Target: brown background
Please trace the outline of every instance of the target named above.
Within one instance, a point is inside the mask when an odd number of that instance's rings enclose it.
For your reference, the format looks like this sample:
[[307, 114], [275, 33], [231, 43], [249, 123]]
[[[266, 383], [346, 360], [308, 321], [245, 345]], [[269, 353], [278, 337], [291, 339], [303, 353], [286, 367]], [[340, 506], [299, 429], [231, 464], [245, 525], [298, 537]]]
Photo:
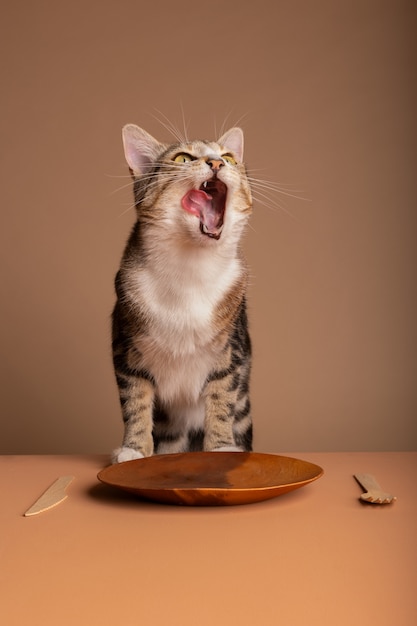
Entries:
[[192, 136], [214, 137], [222, 127], [240, 123], [246, 134], [246, 163], [255, 176], [283, 183], [284, 189], [302, 198], [273, 194], [274, 209], [257, 202], [245, 245], [252, 271], [250, 306], [254, 349], [253, 396], [257, 451], [416, 449], [416, 240], [415, 2], [402, 0], [173, 2], [28, 0], [9, 4], [2, 11], [1, 183], [2, 197], [1, 259], [2, 285], [1, 453], [107, 452], [120, 442], [122, 427], [109, 349], [109, 318], [113, 302], [113, 279], [133, 218], [130, 184], [122, 152], [120, 130], [127, 121], [137, 123], [164, 141], [171, 137], [155, 116], [182, 127], [182, 108]]

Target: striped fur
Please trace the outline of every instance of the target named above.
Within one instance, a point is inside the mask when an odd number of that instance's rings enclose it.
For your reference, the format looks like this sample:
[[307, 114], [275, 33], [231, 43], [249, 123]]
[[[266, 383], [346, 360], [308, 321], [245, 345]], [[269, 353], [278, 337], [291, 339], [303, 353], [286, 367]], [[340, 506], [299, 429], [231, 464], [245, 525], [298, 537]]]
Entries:
[[[193, 450], [252, 450], [252, 425], [249, 394], [251, 350], [246, 311], [247, 268], [240, 250], [241, 239], [251, 211], [252, 199], [242, 159], [243, 135], [240, 129], [231, 129], [216, 142], [198, 141], [168, 145], [161, 144], [140, 128], [130, 124], [123, 129], [125, 154], [133, 178], [137, 219], [127, 244], [116, 280], [117, 299], [113, 314], [113, 359], [124, 423], [123, 445], [113, 452], [113, 461], [118, 462], [159, 453], [169, 453]], [[227, 188], [225, 211], [220, 223], [221, 208], [216, 208], [215, 226], [204, 215], [187, 210], [192, 201], [183, 201], [191, 191], [205, 189], [206, 181]], [[206, 221], [212, 230], [207, 235], [204, 225]], [[196, 199], [205, 198], [204, 193], [197, 191]], [[223, 206], [213, 200], [207, 206]]]

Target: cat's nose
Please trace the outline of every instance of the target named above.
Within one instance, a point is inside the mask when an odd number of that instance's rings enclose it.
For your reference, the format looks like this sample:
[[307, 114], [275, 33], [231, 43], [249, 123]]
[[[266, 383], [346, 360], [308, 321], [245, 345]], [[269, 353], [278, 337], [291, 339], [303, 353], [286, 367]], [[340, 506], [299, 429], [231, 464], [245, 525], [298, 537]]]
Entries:
[[217, 171], [222, 167], [224, 166], [224, 162], [223, 159], [219, 158], [210, 158], [206, 160], [207, 163], [213, 171]]

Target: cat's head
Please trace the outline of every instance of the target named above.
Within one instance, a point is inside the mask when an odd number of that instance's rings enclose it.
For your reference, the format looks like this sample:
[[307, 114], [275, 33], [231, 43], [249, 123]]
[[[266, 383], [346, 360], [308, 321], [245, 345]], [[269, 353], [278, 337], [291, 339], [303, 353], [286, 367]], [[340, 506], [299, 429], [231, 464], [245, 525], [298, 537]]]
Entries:
[[126, 159], [135, 182], [135, 201], [140, 219], [151, 226], [159, 236], [166, 235], [184, 242], [192, 242], [201, 245], [213, 245], [217, 242], [238, 241], [252, 209], [252, 200], [243, 160], [243, 131], [239, 128], [232, 128], [215, 142], [202, 140], [180, 142], [169, 145], [160, 143], [145, 131], [132, 123], [123, 127], [123, 141]]

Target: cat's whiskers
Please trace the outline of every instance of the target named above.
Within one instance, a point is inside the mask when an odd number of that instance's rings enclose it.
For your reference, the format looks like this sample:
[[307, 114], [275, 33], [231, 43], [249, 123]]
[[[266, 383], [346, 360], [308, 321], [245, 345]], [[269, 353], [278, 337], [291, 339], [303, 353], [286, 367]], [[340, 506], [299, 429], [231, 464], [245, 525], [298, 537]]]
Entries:
[[122, 191], [126, 189], [131, 189], [132, 184], [132, 180], [130, 176], [129, 177], [129, 182], [124, 185], [112, 190], [110, 193], [113, 195]]
[[155, 115], [151, 115], [159, 123], [171, 134], [181, 143], [187, 143], [187, 130], [185, 124], [184, 115], [184, 111], [183, 114], [184, 134], [172, 123], [166, 115], [156, 108], [157, 113], [164, 119], [157, 118], [159, 117]]
[[276, 212], [277, 210], [281, 211], [285, 213], [292, 219], [299, 221], [288, 208], [281, 203], [273, 200], [268, 196], [264, 195], [264, 199], [262, 199], [262, 193], [260, 197], [254, 192], [252, 195], [255, 202], [265, 207], [271, 211]]
[[[161, 168], [165, 167], [167, 171], [161, 171], [161, 169], [143, 175], [138, 179], [139, 183], [146, 187], [155, 181], [159, 184], [169, 183], [173, 177], [173, 166], [179, 171], [175, 171], [175, 177], [178, 182], [188, 182], [192, 185], [193, 181], [189, 172], [185, 171], [180, 165], [174, 164], [168, 164], [160, 163]], [[123, 185], [112, 191], [112, 194], [123, 191], [127, 188], [131, 189], [132, 181], [131, 175], [126, 176], [119, 176], [122, 178], [128, 178], [129, 182], [125, 185]], [[136, 203], [129, 203], [129, 206], [119, 214], [119, 218], [131, 211], [136, 209]]]
[[257, 232], [252, 223], [253, 222], [248, 222], [247, 227], [255, 233], [257, 233]]
[[[228, 121], [232, 114], [232, 111], [229, 111], [225, 117], [223, 122], [220, 128], [220, 132], [218, 134], [217, 131], [216, 121], [214, 119], [214, 123], [215, 135], [223, 135], [228, 125]], [[237, 119], [235, 123], [233, 123], [233, 126], [239, 126], [242, 120], [248, 116], [248, 113], [244, 113]]]
[[297, 194], [304, 193], [300, 190], [294, 190], [293, 189], [294, 193], [290, 193], [291, 185], [285, 185], [268, 180], [259, 179], [248, 175], [248, 179], [252, 188], [255, 189], [260, 190], [260, 189], [277, 193], [291, 197], [297, 199], [305, 201], [310, 199]]
[[182, 102], [180, 104], [182, 117], [182, 121], [184, 134], [184, 137], [187, 143], [189, 141], [188, 136], [188, 129], [187, 124], [185, 118], [185, 113]]
[[[290, 185], [285, 185], [272, 181], [260, 179], [248, 176], [251, 185], [253, 198], [256, 203], [261, 205], [272, 211], [281, 210], [293, 219], [297, 219], [284, 203], [282, 197], [279, 201], [277, 196], [282, 195], [304, 201], [309, 199], [289, 191]], [[160, 184], [171, 181], [175, 167], [175, 177], [178, 182], [190, 183], [192, 186], [193, 180], [190, 171], [186, 169], [181, 165], [173, 163], [159, 163], [157, 170], [144, 174], [139, 178], [140, 184], [147, 186], [157, 180]], [[127, 183], [110, 192], [114, 194], [131, 187], [131, 175], [120, 176], [112, 176], [115, 178], [123, 178], [128, 179]], [[132, 203], [118, 216], [121, 217], [137, 207]], [[253, 230], [253, 226], [249, 223], [249, 227]]]
[[117, 216], [120, 218], [122, 217], [131, 211], [136, 209], [136, 205], [133, 201], [133, 203], [130, 203], [128, 207]]
[[291, 190], [295, 193], [304, 193], [304, 189], [296, 189], [293, 184], [285, 183], [281, 181], [277, 181], [269, 179], [256, 177], [252, 174], [259, 172], [263, 172], [265, 168], [256, 169], [252, 168], [246, 172], [248, 179], [256, 183], [268, 185], [275, 189], [286, 190]]
[[289, 209], [284, 201], [283, 196], [296, 199], [297, 200], [308, 201], [309, 199], [302, 195], [302, 190], [293, 189], [291, 185], [287, 185], [273, 181], [264, 179], [256, 178], [253, 176], [248, 175], [248, 179], [250, 183], [254, 200], [258, 203], [273, 211], [279, 210], [284, 212], [293, 219], [299, 221]]

